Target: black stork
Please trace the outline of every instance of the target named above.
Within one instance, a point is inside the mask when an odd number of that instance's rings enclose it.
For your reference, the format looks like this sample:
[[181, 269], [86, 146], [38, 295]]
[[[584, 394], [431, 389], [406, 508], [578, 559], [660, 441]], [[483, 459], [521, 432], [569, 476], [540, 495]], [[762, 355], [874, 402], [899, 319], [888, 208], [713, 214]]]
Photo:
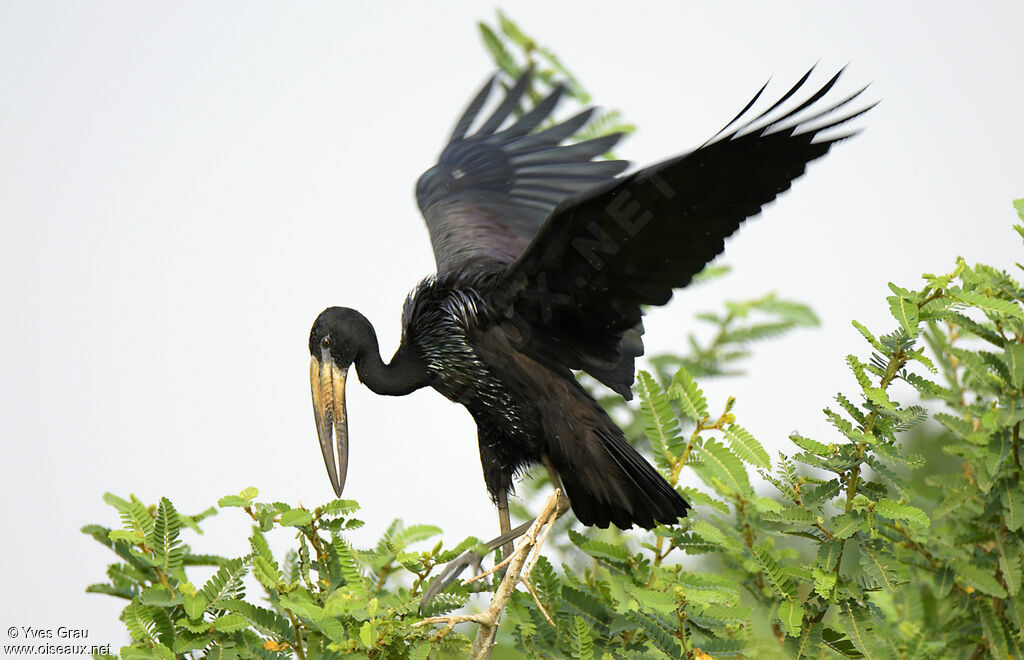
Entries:
[[805, 88], [810, 71], [765, 111], [749, 117], [766, 84], [725, 128], [696, 150], [622, 177], [626, 161], [598, 160], [622, 137], [616, 134], [564, 146], [591, 118], [592, 109], [542, 129], [564, 91], [560, 86], [516, 120], [531, 74], [523, 74], [480, 127], [469, 133], [495, 85], [493, 77], [466, 108], [438, 162], [417, 181], [417, 201], [428, 226], [438, 271], [418, 284], [404, 303], [401, 343], [389, 364], [382, 361], [373, 325], [356, 310], [332, 306], [318, 316], [309, 335], [312, 393], [320, 445], [333, 488], [340, 497], [347, 472], [348, 444], [345, 386], [348, 369], [354, 364], [360, 381], [377, 394], [397, 396], [428, 386], [467, 408], [475, 420], [486, 487], [500, 512], [502, 534], [491, 547], [509, 542], [508, 497], [516, 475], [541, 462], [561, 485], [578, 520], [585, 525], [652, 528], [686, 515], [689, 505], [628, 442], [620, 429], [573, 376], [583, 370], [625, 398], [631, 398], [635, 358], [642, 354], [642, 305], [663, 305], [725, 247], [722, 241], [802, 176], [808, 163], [825, 155], [833, 144], [855, 133], [832, 130], [869, 110], [871, 105], [826, 118], [858, 97], [864, 88], [836, 102], [822, 100], [834, 87], [842, 71], [788, 110], [781, 107]]

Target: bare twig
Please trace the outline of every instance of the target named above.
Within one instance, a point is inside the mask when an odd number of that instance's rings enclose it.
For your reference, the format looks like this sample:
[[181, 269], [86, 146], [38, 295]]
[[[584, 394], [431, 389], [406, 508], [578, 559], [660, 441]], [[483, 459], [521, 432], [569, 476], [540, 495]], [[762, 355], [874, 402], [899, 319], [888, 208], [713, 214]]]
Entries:
[[498, 621], [518, 583], [523, 582], [536, 600], [537, 598], [532, 586], [526, 581], [527, 575], [523, 575], [523, 569], [531, 552], [538, 552], [547, 534], [548, 530], [558, 515], [558, 503], [561, 491], [557, 489], [548, 499], [531, 527], [522, 537], [517, 548], [507, 559], [486, 573], [469, 579], [466, 584], [493, 572], [506, 564], [507, 570], [490, 603], [484, 611], [476, 614], [458, 615], [426, 618], [415, 626], [444, 623], [447, 630], [451, 630], [457, 623], [474, 622], [480, 625], [470, 653], [470, 660], [484, 660], [489, 657], [498, 628]]
[[551, 617], [547, 612], [533, 586], [526, 575], [520, 576], [520, 581], [527, 589], [533, 598], [539, 609], [551, 626], [555, 626], [556, 625]]

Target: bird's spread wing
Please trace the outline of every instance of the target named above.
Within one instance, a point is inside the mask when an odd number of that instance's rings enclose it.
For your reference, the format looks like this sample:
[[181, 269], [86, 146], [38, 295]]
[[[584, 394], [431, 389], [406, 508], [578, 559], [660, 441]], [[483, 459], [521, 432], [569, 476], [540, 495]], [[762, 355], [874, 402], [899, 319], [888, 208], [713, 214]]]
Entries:
[[638, 351], [631, 331], [641, 318], [641, 305], [662, 305], [669, 300], [674, 289], [684, 286], [723, 249], [723, 240], [803, 174], [808, 163], [826, 154], [834, 143], [853, 134], [836, 135], [834, 128], [867, 111], [871, 106], [830, 119], [825, 116], [851, 103], [864, 89], [840, 101], [819, 103], [836, 84], [838, 74], [790, 111], [778, 109], [803, 90], [810, 72], [766, 111], [750, 119], [748, 115], [764, 87], [731, 123], [705, 144], [694, 151], [607, 184], [557, 208], [518, 259], [504, 271], [503, 283], [493, 293], [495, 304], [504, 311], [521, 351], [552, 366], [585, 370], [628, 399]]
[[438, 164], [423, 173], [417, 183], [417, 200], [429, 230], [439, 273], [457, 270], [502, 268], [516, 259], [559, 203], [596, 185], [607, 183], [628, 166], [625, 161], [591, 160], [609, 150], [621, 137], [620, 133], [570, 145], [561, 145], [585, 125], [593, 112], [591, 108], [561, 123], [537, 131], [553, 111], [564, 91], [561, 86], [506, 128], [501, 127], [518, 111], [532, 75], [528, 72], [518, 80], [488, 119], [472, 135], [468, 133], [495, 86], [493, 77], [469, 105], [440, 156]]

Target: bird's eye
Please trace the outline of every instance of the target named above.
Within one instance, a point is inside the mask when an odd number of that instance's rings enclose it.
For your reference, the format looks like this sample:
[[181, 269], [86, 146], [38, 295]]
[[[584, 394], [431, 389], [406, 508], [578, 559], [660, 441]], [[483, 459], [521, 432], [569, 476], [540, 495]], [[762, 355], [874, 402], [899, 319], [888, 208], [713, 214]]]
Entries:
[[323, 337], [320, 343], [322, 349], [326, 349], [329, 348], [330, 344], [330, 340], [329, 336], [324, 336], [326, 337]]

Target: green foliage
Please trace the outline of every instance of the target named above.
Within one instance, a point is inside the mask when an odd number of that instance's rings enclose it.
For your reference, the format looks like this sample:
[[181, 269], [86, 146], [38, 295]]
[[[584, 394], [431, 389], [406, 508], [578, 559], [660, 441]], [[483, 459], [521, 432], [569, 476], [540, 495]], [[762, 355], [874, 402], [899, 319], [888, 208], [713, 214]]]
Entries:
[[[501, 72], [500, 81], [507, 88], [528, 69], [532, 68], [534, 75], [526, 95], [531, 103], [536, 103], [558, 85], [564, 85], [567, 95], [583, 106], [590, 104], [591, 98], [580, 82], [552, 51], [524, 33], [522, 29], [506, 15], [498, 9], [496, 24], [478, 23], [478, 27], [483, 44]], [[615, 133], [629, 134], [635, 131], [635, 126], [623, 119], [621, 111], [598, 109], [586, 126], [570, 139], [576, 143]], [[603, 157], [614, 158], [614, 154], [610, 152]], [[528, 109], [521, 108], [517, 111], [521, 114]]]
[[[355, 502], [337, 499], [313, 510], [256, 502], [257, 489], [248, 487], [242, 493], [221, 498], [221, 507], [239, 509], [253, 521], [248, 555], [232, 558], [195, 555], [178, 537], [182, 518], [166, 497], [155, 507], [147, 507], [133, 496], [127, 501], [109, 494], [104, 499], [120, 511], [123, 529], [113, 530], [94, 524], [82, 530], [117, 553], [127, 564], [113, 564], [108, 571], [109, 582], [90, 586], [87, 591], [117, 596], [128, 601], [121, 617], [133, 643], [121, 649], [121, 657], [186, 657], [197, 653], [217, 657], [310, 657], [346, 655], [354, 657], [422, 657], [432, 649], [444, 653], [468, 649], [468, 640], [458, 633], [445, 634], [413, 624], [423, 620], [416, 610], [423, 587], [434, 569], [477, 543], [472, 538], [447, 551], [439, 541], [429, 551], [412, 551], [408, 546], [439, 536], [440, 529], [424, 525], [407, 527], [395, 520], [374, 549], [356, 550], [345, 539], [342, 532], [362, 524], [348, 515], [359, 509]], [[464, 605], [469, 592], [458, 587], [434, 601], [428, 614], [442, 614]], [[267, 540], [268, 533], [295, 537], [297, 545], [281, 563], [273, 554]], [[217, 568], [201, 587], [190, 581], [190, 570], [198, 565]], [[251, 573], [260, 591], [255, 598], [246, 592], [246, 576]]]
[[[670, 381], [681, 367], [693, 377], [740, 375], [739, 363], [750, 355], [749, 350], [753, 343], [777, 337], [796, 328], [817, 326], [820, 320], [806, 304], [779, 298], [773, 293], [755, 299], [726, 302], [724, 313], [699, 313], [696, 318], [712, 328], [711, 339], [701, 340], [697, 333], [690, 333], [688, 340], [690, 353], [656, 355], [649, 360], [660, 381]], [[707, 282], [727, 274], [729, 269], [723, 266], [710, 266], [694, 281]]]

